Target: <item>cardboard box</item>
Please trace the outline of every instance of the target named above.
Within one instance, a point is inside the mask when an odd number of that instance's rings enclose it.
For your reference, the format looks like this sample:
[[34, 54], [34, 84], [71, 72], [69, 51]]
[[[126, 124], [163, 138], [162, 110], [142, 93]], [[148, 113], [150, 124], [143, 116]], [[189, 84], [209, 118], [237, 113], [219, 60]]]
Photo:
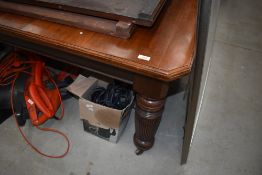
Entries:
[[130, 104], [123, 110], [119, 110], [100, 105], [89, 100], [93, 91], [97, 87], [107, 87], [108, 83], [97, 79], [93, 77], [89, 77], [87, 78], [81, 75], [79, 75], [77, 79], [66, 89], [78, 97], [79, 97], [79, 101], [80, 119], [82, 118], [85, 131], [91, 133], [109, 141], [115, 143], [118, 141], [126, 126], [132, 109], [133, 97]]

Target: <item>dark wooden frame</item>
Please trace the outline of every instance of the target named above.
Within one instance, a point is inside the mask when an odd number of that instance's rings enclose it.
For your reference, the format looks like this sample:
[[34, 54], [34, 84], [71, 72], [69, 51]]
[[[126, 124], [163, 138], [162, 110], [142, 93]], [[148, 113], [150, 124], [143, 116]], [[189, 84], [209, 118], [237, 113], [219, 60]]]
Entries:
[[207, 43], [209, 26], [210, 22], [211, 10], [212, 0], [199, 0], [199, 7], [198, 30], [198, 34], [197, 39], [198, 37], [197, 46], [196, 57], [192, 70], [190, 77], [189, 88], [188, 100], [186, 120], [185, 129], [185, 133], [182, 151], [181, 164], [186, 164], [188, 157], [190, 149], [192, 137], [193, 137], [193, 132], [195, 124], [195, 120], [197, 112], [197, 108], [198, 104], [202, 77], [203, 67], [205, 60], [206, 47]]
[[118, 21], [111, 20], [102, 18], [79, 14], [52, 9], [40, 7], [24, 4], [2, 1], [0, 0], [0, 11], [16, 14], [49, 21], [76, 27], [83, 29], [87, 29], [87, 30], [101, 33], [126, 39], [130, 37], [133, 32], [135, 28], [134, 24], [130, 22]]
[[20, 3], [24, 3], [44, 7], [61, 10], [61, 9], [65, 11], [87, 15], [95, 16], [113, 20], [121, 21], [132, 22], [135, 24], [151, 27], [153, 25], [166, 2], [168, 0], [161, 0], [152, 13], [153, 14], [140, 13], [137, 18], [129, 16], [112, 13], [105, 12], [101, 11], [97, 11], [89, 9], [83, 8], [73, 7], [71, 6], [58, 4], [40, 1], [31, 0], [8, 0], [8, 1]]

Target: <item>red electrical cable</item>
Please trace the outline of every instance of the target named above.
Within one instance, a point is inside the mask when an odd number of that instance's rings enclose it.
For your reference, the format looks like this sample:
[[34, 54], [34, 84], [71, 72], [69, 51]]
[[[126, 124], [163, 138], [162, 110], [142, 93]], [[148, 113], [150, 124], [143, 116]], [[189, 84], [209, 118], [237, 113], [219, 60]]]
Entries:
[[58, 92], [59, 98], [61, 104], [61, 108], [62, 110], [60, 116], [61, 117], [56, 117], [56, 119], [61, 120], [62, 120], [62, 119], [64, 115], [64, 105], [63, 104], [61, 95], [58, 87], [54, 80], [50, 74], [50, 72], [46, 67], [45, 70], [49, 79], [50, 81], [51, 79], [51, 81], [55, 87]]
[[[17, 120], [16, 115], [14, 108], [13, 95], [14, 97], [14, 86], [17, 79], [17, 78], [21, 72], [31, 74], [25, 70], [29, 68], [28, 67], [20, 68], [16, 68], [12, 67], [13, 63], [18, 59], [11, 57], [10, 60], [5, 61], [0, 66], [1, 74], [0, 72], [0, 77], [6, 78], [7, 75], [9, 81], [9, 77], [14, 79], [12, 81], [8, 82], [4, 82], [0, 80], [0, 86], [2, 86], [6, 84], [4, 83], [11, 84], [11, 94], [10, 99], [13, 116], [15, 120], [16, 125], [21, 135], [25, 141], [34, 151], [43, 156], [50, 158], [62, 158], [66, 156], [69, 151], [70, 146], [70, 142], [67, 136], [63, 133], [59, 131], [52, 128], [42, 128], [38, 126], [36, 126], [36, 128], [42, 131], [47, 132], [53, 132], [58, 134], [65, 138], [65, 139], [67, 143], [67, 147], [64, 153], [60, 155], [49, 155], [42, 152], [31, 143], [26, 136], [20, 127]], [[61, 106], [62, 112], [61, 110], [61, 115], [58, 120], [61, 120], [64, 114], [64, 106], [62, 100], [61, 94], [59, 93], [58, 92], [60, 98]], [[55, 82], [52, 78], [48, 70], [46, 69], [47, 74], [49, 78], [52, 82], [57, 90], [59, 91], [59, 90]], [[30, 60], [30, 64], [34, 63]], [[1, 79], [4, 80], [6, 79]], [[9, 67], [9, 71], [8, 70]]]

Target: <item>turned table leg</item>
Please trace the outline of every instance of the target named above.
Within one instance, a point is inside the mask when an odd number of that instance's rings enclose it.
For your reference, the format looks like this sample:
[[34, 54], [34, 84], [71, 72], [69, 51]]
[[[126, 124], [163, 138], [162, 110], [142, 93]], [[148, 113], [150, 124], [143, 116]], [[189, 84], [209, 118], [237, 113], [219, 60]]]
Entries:
[[169, 87], [167, 83], [149, 78], [145, 78], [137, 77], [134, 83], [134, 89], [137, 93], [136, 97], [135, 120], [135, 133], [133, 138], [135, 146], [137, 147], [136, 154], [139, 155], [153, 147], [155, 139], [155, 135], [161, 120], [162, 114], [164, 110], [165, 101], [168, 90]]
[[136, 104], [135, 123], [135, 127], [136, 131], [134, 135], [134, 144], [136, 145], [137, 149], [136, 154], [140, 155], [144, 151], [149, 150], [153, 146], [155, 138], [154, 138], [159, 125], [161, 120], [162, 115], [164, 108], [165, 100], [159, 100], [149, 99], [138, 94], [136, 98]]

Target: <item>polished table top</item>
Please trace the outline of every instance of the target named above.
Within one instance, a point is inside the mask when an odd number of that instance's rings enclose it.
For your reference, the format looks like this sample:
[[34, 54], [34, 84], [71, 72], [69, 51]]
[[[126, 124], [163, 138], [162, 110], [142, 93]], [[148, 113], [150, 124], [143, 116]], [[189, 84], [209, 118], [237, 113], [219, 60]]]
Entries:
[[83, 56], [87, 59], [91, 59], [103, 63], [160, 80], [167, 81], [172, 81], [190, 72], [195, 53], [196, 43], [197, 11], [197, 0], [188, 0], [184, 1], [178, 0], [171, 0], [163, 10], [155, 24], [152, 28], [142, 27], [138, 27], [133, 35], [130, 39], [126, 40], [106, 35], [46, 21], [0, 12], [0, 33], [7, 35], [15, 36], [35, 43], [39, 43], [51, 47], [67, 52]]

